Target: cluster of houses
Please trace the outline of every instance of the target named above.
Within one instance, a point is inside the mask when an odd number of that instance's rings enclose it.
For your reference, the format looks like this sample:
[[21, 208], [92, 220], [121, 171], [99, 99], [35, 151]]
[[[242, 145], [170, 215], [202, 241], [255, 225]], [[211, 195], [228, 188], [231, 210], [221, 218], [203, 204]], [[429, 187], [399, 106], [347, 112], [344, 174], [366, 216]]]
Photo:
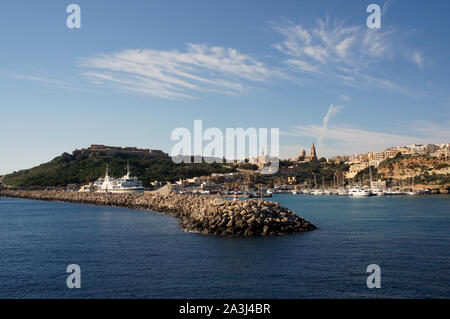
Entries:
[[425, 155], [436, 158], [450, 160], [450, 144], [413, 144], [413, 145], [394, 147], [378, 152], [371, 152], [362, 154], [358, 154], [350, 156], [337, 156], [331, 160], [338, 161], [342, 161], [351, 164], [349, 171], [346, 175], [346, 178], [353, 178], [358, 172], [370, 167], [368, 166], [378, 167], [382, 161], [395, 157], [397, 154], [415, 156], [421, 156]]
[[395, 157], [399, 152], [403, 155], [427, 155], [431, 157], [444, 158], [450, 158], [450, 144], [412, 144], [414, 145], [395, 147], [389, 148], [379, 152], [372, 152], [347, 156], [337, 156], [330, 159], [330, 160], [335, 161], [342, 161], [351, 164], [366, 162], [370, 162], [372, 166], [378, 166], [379, 163], [387, 159]]

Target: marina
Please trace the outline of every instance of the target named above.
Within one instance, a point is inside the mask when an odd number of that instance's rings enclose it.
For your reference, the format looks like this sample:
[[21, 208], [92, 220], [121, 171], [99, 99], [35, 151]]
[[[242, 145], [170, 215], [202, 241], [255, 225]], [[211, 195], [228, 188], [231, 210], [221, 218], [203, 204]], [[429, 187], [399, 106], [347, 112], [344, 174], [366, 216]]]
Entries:
[[[329, 189], [295, 189], [290, 192], [295, 195], [300, 194], [311, 195], [342, 196], [360, 197], [379, 196], [392, 196], [405, 195], [414, 196], [418, 195], [431, 194], [432, 191], [429, 189], [404, 190], [382, 189], [373, 189], [361, 187], [347, 187], [349, 188]], [[289, 193], [284, 191], [278, 193]]]

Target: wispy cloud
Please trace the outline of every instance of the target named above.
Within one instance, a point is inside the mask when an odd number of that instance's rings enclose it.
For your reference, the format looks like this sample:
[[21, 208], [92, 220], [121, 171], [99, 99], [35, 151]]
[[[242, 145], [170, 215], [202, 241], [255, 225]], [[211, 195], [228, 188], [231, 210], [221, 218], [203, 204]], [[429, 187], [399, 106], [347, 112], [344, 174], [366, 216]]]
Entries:
[[281, 72], [269, 69], [265, 64], [248, 55], [241, 53], [234, 49], [196, 44], [187, 44], [187, 51], [181, 52], [177, 50], [168, 51], [148, 49], [140, 50], [129, 50], [108, 54], [102, 54], [92, 57], [81, 59], [81, 66], [85, 68], [83, 75], [94, 83], [108, 85], [124, 90], [138, 92], [171, 99], [195, 97], [195, 91], [212, 92], [233, 95], [253, 89], [255, 83], [267, 81], [276, 76], [281, 76]]
[[50, 85], [59, 86], [68, 86], [69, 84], [70, 83], [63, 81], [39, 76], [20, 74], [7, 73], [3, 73], [1, 74], [10, 78], [35, 82], [37, 82]]
[[[321, 141], [318, 148], [321, 156], [348, 155], [372, 151], [379, 151], [389, 147], [414, 144], [443, 143], [448, 143], [450, 138], [450, 123], [448, 122], [443, 125], [430, 122], [415, 122], [409, 124], [413, 129], [411, 135], [405, 135], [387, 132], [381, 132], [366, 130], [345, 125], [329, 125], [326, 120], [327, 116], [323, 119], [324, 125], [300, 125], [288, 132], [281, 132], [281, 135], [289, 136], [308, 137], [316, 138]], [[289, 146], [285, 149], [289, 151]], [[331, 112], [329, 110], [327, 115]]]
[[[385, 78], [375, 75], [377, 63], [392, 63], [395, 58], [405, 56], [397, 53], [404, 51], [405, 48], [400, 49], [400, 36], [395, 29], [387, 27], [380, 29], [370, 29], [363, 25], [348, 25], [343, 21], [332, 21], [328, 18], [318, 20], [316, 26], [308, 28], [290, 21], [272, 24], [273, 28], [283, 36], [283, 40], [274, 45], [276, 49], [286, 55], [285, 63], [292, 71], [313, 77], [319, 80], [335, 81], [353, 87], [376, 87], [414, 96], [415, 92], [407, 87]], [[423, 56], [416, 51], [413, 55], [413, 62], [422, 68], [423, 64]], [[409, 48], [407, 52], [413, 52]]]
[[342, 106], [338, 106], [330, 105], [330, 106], [327, 113], [323, 119], [323, 126], [325, 129], [328, 125], [328, 122], [330, 118], [339, 112], [342, 108]]
[[392, 4], [392, 1], [391, 0], [387, 0], [383, 5], [382, 7], [382, 11], [381, 12], [383, 18], [388, 12], [388, 11]]
[[[323, 120], [323, 129], [327, 129], [329, 120], [339, 112], [342, 108], [342, 106], [338, 106], [330, 105], [328, 111], [324, 117]], [[318, 136], [317, 134], [318, 140], [318, 145], [321, 146], [322, 146], [324, 136], [320, 134]]]
[[412, 61], [417, 65], [420, 70], [423, 70], [424, 68], [424, 59], [422, 53], [417, 51], [413, 51], [415, 52], [412, 52], [411, 57]]

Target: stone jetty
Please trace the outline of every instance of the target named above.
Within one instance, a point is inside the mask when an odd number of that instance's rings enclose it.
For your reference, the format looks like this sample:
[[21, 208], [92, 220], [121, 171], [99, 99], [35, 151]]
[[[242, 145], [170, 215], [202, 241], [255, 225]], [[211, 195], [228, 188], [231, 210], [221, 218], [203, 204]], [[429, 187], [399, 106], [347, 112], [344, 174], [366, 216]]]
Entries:
[[174, 216], [180, 219], [180, 226], [182, 230], [210, 235], [255, 236], [270, 236], [298, 232], [314, 230], [315, 226], [288, 209], [275, 202], [259, 200], [238, 201], [234, 202], [225, 200], [217, 196], [169, 194], [164, 195], [148, 193], [140, 194], [121, 194], [83, 193], [60, 191], [0, 190], [0, 197], [11, 197], [35, 200], [68, 202], [149, 210]]

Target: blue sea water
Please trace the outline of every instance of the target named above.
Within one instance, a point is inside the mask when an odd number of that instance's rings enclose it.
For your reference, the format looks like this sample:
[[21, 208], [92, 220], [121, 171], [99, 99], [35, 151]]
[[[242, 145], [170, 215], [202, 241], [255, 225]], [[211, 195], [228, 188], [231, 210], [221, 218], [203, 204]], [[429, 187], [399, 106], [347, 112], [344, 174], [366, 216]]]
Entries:
[[[450, 298], [450, 196], [386, 197], [357, 198], [298, 195], [275, 195], [272, 199], [288, 207], [319, 227], [316, 231], [284, 236], [257, 238], [214, 237], [179, 231], [177, 218], [152, 212], [56, 202], [45, 202], [0, 198], [0, 298], [381, 298]], [[366, 284], [368, 264], [378, 264], [381, 268], [381, 289], [368, 289]], [[68, 289], [66, 267], [70, 264], [78, 264], [81, 268], [81, 289]]]

